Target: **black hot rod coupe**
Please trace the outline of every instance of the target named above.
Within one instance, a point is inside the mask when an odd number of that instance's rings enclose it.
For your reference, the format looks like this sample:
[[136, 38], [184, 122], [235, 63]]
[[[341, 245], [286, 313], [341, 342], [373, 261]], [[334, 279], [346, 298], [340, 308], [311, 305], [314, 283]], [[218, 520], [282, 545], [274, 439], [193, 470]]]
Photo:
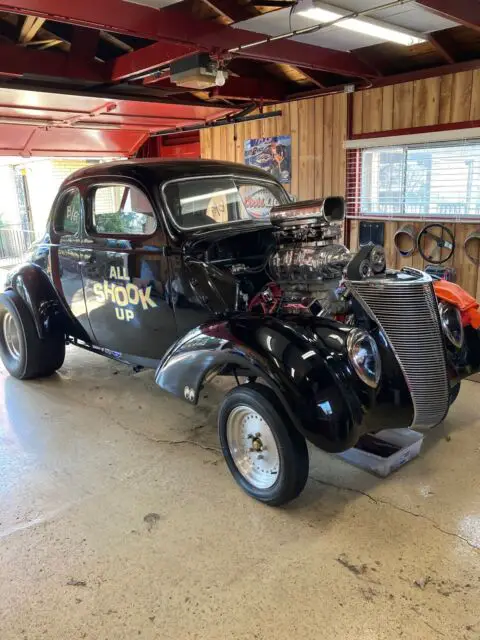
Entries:
[[461, 379], [480, 369], [479, 304], [455, 284], [433, 282], [428, 274], [409, 268], [398, 271], [386, 269], [384, 248], [368, 244], [352, 255], [339, 240], [345, 210], [342, 197], [293, 204], [282, 186], [264, 171], [241, 165], [210, 161], [128, 161], [87, 167], [71, 175], [62, 185], [54, 203], [45, 235], [32, 247], [23, 264], [10, 273], [0, 301], [0, 344], [3, 363], [12, 375], [21, 379], [50, 375], [62, 366], [68, 342], [137, 367], [154, 367], [157, 385], [195, 405], [203, 385], [215, 375], [231, 375], [238, 383], [225, 397], [218, 412], [219, 438], [228, 467], [241, 487], [255, 499], [278, 506], [298, 496], [307, 481], [309, 461], [306, 440], [331, 453], [354, 446], [362, 435], [390, 427], [432, 427], [443, 420], [457, 394]]

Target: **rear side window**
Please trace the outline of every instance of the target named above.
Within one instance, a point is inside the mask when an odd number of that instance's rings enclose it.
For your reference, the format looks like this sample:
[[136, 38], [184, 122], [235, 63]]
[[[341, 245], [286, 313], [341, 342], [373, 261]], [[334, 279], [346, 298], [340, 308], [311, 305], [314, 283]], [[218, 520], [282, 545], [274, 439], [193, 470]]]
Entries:
[[81, 217], [82, 213], [82, 199], [78, 190], [74, 189], [66, 193], [61, 200], [59, 205], [56, 210], [54, 221], [54, 229], [57, 234], [62, 235], [78, 235], [80, 230]]
[[92, 205], [92, 231], [99, 234], [126, 235], [151, 235], [156, 229], [156, 220], [154, 212], [149, 200], [143, 192], [133, 185], [117, 184], [110, 184], [96, 187], [93, 192]]

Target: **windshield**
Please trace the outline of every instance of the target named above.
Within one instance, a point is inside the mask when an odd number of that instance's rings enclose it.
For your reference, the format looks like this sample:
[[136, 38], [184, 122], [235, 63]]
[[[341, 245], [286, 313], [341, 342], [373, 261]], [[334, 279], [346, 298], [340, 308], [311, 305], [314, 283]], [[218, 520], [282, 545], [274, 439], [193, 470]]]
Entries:
[[221, 224], [243, 220], [268, 220], [271, 207], [288, 202], [288, 198], [281, 187], [272, 182], [256, 182], [252, 180], [243, 180], [230, 177], [216, 177], [174, 181], [167, 184], [163, 189], [169, 211], [177, 225], [185, 229], [197, 228], [215, 224]]

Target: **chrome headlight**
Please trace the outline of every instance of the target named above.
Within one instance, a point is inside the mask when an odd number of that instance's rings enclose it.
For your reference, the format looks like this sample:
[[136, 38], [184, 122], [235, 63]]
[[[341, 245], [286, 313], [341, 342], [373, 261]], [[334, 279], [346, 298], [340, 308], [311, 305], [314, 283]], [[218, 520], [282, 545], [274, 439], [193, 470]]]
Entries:
[[442, 328], [446, 337], [455, 347], [460, 348], [462, 347], [464, 339], [464, 329], [460, 312], [456, 306], [443, 302], [439, 303], [439, 311]]
[[377, 345], [375, 341], [369, 333], [359, 328], [355, 328], [349, 334], [347, 338], [347, 349], [349, 358], [355, 371], [358, 376], [364, 383], [373, 388], [377, 387], [380, 380], [381, 372], [381, 361]]

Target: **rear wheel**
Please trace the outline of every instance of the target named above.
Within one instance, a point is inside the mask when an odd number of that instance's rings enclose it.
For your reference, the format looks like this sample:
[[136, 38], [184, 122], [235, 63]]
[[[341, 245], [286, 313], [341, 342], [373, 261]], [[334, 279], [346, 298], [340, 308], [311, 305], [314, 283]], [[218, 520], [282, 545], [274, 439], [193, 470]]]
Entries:
[[4, 365], [11, 375], [20, 379], [26, 379], [50, 375], [63, 365], [65, 354], [65, 342], [64, 335], [60, 333], [48, 336], [44, 339], [39, 338], [33, 319], [27, 307], [19, 295], [12, 291], [7, 291], [0, 296], [0, 354]]
[[250, 496], [269, 505], [278, 506], [286, 503], [297, 497], [302, 491], [307, 481], [309, 466], [308, 452], [305, 440], [292, 426], [276, 396], [270, 388], [256, 383], [249, 383], [235, 388], [227, 394], [220, 408], [218, 422], [220, 440], [224, 457], [235, 480]]

